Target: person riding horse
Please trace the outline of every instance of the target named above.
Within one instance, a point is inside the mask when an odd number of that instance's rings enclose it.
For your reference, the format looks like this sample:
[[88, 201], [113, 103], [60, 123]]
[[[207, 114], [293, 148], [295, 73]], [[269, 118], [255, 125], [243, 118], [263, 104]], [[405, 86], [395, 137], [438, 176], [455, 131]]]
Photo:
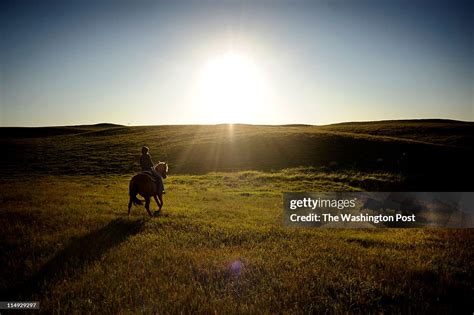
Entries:
[[151, 156], [149, 153], [149, 149], [147, 146], [143, 146], [142, 149], [142, 155], [140, 158], [140, 164], [143, 172], [150, 172], [154, 178], [159, 188], [160, 186], [164, 194], [165, 192], [163, 178], [157, 172], [155, 169]]
[[[163, 196], [163, 180], [167, 178], [168, 168], [168, 164], [165, 162], [160, 162], [154, 167], [150, 157], [145, 156], [148, 151], [144, 150], [144, 154], [142, 166], [144, 171], [133, 176], [130, 181], [129, 186], [129, 194], [128, 213], [129, 217], [132, 205], [142, 205], [143, 201], [137, 198], [137, 195], [144, 196], [145, 208], [151, 218], [153, 215], [150, 209], [150, 202], [152, 197], [154, 199], [158, 207], [156, 214], [160, 213], [164, 204], [162, 196]], [[147, 165], [148, 161], [153, 167], [147, 170]]]

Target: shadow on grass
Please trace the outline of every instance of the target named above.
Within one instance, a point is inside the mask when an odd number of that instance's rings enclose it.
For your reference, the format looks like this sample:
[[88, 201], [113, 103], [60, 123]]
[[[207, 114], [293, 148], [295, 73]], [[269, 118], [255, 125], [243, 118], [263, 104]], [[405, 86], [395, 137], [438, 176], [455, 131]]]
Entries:
[[28, 280], [19, 286], [9, 290], [1, 296], [16, 300], [28, 298], [50, 284], [63, 278], [81, 272], [86, 265], [99, 259], [108, 250], [122, 243], [129, 237], [139, 233], [145, 223], [145, 219], [137, 220], [115, 219], [103, 227], [79, 238], [73, 239], [67, 247], [59, 252], [49, 261], [33, 276]]

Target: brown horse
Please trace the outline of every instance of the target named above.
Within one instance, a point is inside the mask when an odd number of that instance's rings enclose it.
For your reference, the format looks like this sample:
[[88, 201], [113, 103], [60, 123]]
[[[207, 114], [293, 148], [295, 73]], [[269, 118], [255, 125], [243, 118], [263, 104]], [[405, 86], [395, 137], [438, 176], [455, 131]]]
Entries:
[[[146, 173], [142, 172], [134, 176], [131, 180], [129, 186], [129, 194], [130, 198], [128, 206], [128, 213], [129, 217], [132, 204], [141, 205], [142, 201], [138, 199], [136, 195], [138, 194], [145, 198], [145, 207], [149, 215], [152, 216], [149, 208], [150, 202], [150, 198], [153, 197], [158, 205], [159, 209], [158, 211], [161, 211], [163, 204], [162, 193], [163, 195], [163, 187], [158, 187], [157, 183], [153, 180], [151, 176]], [[159, 162], [155, 167], [155, 169], [161, 176], [164, 180], [167, 176], [168, 170], [168, 166], [166, 162]]]

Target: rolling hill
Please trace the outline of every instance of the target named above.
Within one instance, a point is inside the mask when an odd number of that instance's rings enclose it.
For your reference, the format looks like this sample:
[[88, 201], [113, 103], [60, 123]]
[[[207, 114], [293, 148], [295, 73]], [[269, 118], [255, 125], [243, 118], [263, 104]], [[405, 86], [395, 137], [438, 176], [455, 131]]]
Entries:
[[405, 175], [405, 184], [399, 189], [438, 190], [471, 190], [474, 186], [469, 175], [472, 171], [474, 123], [442, 120], [407, 120], [335, 124], [324, 126], [292, 125], [275, 126], [245, 125], [197, 125], [143, 126], [131, 127], [109, 124], [85, 126], [28, 128], [0, 128], [0, 145], [7, 151], [0, 165], [0, 173], [5, 175], [32, 174], [129, 174], [139, 170], [138, 159], [142, 145], [149, 146], [154, 160], [168, 160], [172, 174], [202, 174], [207, 172], [252, 170], [273, 171], [301, 166], [327, 170], [334, 170], [385, 171]]

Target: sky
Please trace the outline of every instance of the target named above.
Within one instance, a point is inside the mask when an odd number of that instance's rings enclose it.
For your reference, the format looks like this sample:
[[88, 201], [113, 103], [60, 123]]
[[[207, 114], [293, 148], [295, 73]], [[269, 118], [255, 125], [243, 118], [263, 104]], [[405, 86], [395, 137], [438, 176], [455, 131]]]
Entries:
[[474, 2], [409, 0], [281, 1], [107, 1], [103, 0], [18, 1], [0, 3], [0, 126], [41, 126], [90, 124], [106, 122], [128, 125], [245, 123], [258, 124], [325, 124], [349, 121], [438, 118], [472, 121], [474, 102]]

